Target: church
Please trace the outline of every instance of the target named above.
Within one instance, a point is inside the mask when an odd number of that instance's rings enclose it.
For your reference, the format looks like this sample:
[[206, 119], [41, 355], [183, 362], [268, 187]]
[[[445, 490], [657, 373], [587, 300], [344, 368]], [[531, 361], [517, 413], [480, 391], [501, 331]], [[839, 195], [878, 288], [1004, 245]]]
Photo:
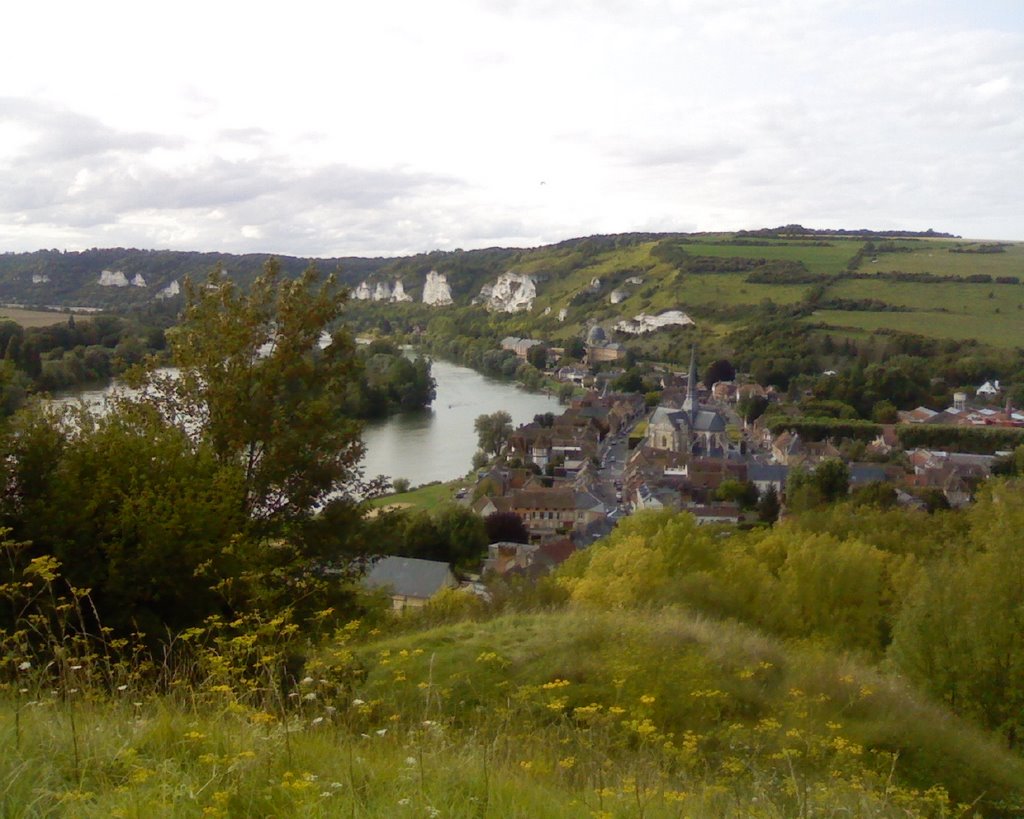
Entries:
[[663, 405], [657, 407], [649, 420], [646, 444], [653, 448], [704, 456], [723, 456], [729, 450], [725, 418], [716, 409], [699, 406], [697, 395], [697, 370], [695, 347], [691, 352], [691, 357], [686, 396], [681, 409]]

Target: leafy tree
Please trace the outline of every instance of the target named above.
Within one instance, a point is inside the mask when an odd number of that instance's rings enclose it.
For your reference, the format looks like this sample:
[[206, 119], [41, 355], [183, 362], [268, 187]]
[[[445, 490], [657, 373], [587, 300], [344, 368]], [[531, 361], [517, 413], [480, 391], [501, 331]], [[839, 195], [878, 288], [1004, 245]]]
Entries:
[[737, 402], [737, 411], [747, 424], [752, 423], [764, 414], [769, 405], [769, 401], [765, 396], [755, 395], [749, 395]]
[[434, 513], [435, 524], [445, 549], [445, 555], [442, 559], [453, 564], [468, 567], [478, 567], [479, 562], [488, 543], [488, 539], [483, 519], [472, 510], [464, 506], [456, 504], [446, 504]]
[[512, 419], [509, 413], [501, 409], [493, 413], [481, 415], [477, 417], [474, 423], [474, 427], [478, 435], [478, 444], [481, 450], [491, 453], [495, 456], [499, 456], [512, 433]]
[[360, 425], [342, 414], [338, 398], [355, 376], [352, 339], [343, 331], [335, 331], [328, 346], [321, 350], [321, 335], [339, 319], [346, 298], [332, 278], [323, 283], [315, 266], [293, 281], [282, 280], [279, 264], [270, 260], [245, 294], [218, 269], [201, 285], [186, 279], [184, 290], [186, 303], [182, 322], [169, 336], [172, 361], [179, 373], [169, 374], [150, 369], [134, 376], [133, 383], [143, 388], [143, 400], [163, 409], [171, 422], [188, 429], [196, 441], [209, 446], [220, 463], [241, 465], [244, 477], [238, 504], [253, 533], [262, 539], [297, 534], [324, 504], [352, 504], [363, 488], [358, 464], [363, 454]]
[[891, 508], [896, 505], [897, 499], [896, 489], [890, 484], [880, 481], [875, 481], [855, 489], [852, 494], [852, 501], [855, 506], [873, 506], [883, 509]]
[[31, 542], [34, 555], [52, 555], [62, 563], [62, 574], [73, 586], [92, 589], [90, 614], [97, 614], [100, 624], [122, 633], [133, 626], [151, 635], [196, 624], [225, 605], [219, 584], [244, 572], [242, 553], [229, 547], [246, 522], [236, 501], [242, 482], [242, 470], [235, 464], [221, 464], [209, 446], [193, 444], [183, 430], [166, 423], [152, 407], [122, 405], [98, 419], [83, 408], [68, 408], [66, 421], [36, 407], [14, 418], [5, 450], [9, 455], [3, 511], [4, 521], [18, 539]]
[[709, 388], [719, 381], [731, 381], [735, 380], [735, 367], [728, 360], [720, 359], [711, 363], [705, 371], [703, 379], [703, 383]]
[[539, 344], [529, 348], [526, 356], [528, 363], [540, 370], [546, 369], [549, 351], [547, 346], [543, 344]]
[[548, 428], [553, 427], [555, 418], [554, 414], [550, 412], [535, 415], [533, 421], [542, 427]]
[[849, 491], [849, 483], [850, 477], [848, 468], [844, 462], [838, 459], [832, 458], [823, 461], [817, 466], [814, 472], [814, 480], [821, 494], [823, 500], [828, 503], [845, 498]]
[[513, 512], [495, 512], [483, 519], [489, 543], [502, 542], [529, 543], [529, 534], [520, 516]]
[[761, 496], [758, 501], [757, 506], [758, 517], [760, 521], [768, 523], [774, 523], [778, 518], [780, 510], [780, 504], [777, 492], [774, 485], [771, 485]]
[[574, 336], [565, 346], [565, 355], [577, 361], [581, 361], [586, 353], [586, 346], [583, 339]]
[[839, 646], [878, 649], [882, 634], [883, 613], [882, 606], [884, 554], [869, 544], [854, 540], [839, 541], [827, 535], [806, 535], [802, 538], [794, 537], [779, 575], [779, 627], [799, 636], [818, 634], [831, 636]]
[[634, 367], [627, 370], [613, 382], [612, 387], [615, 391], [622, 392], [639, 392], [643, 391], [643, 380], [642, 375], [638, 369]]
[[758, 502], [758, 492], [756, 486], [751, 482], [728, 479], [722, 482], [714, 493], [718, 500], [738, 503], [741, 509], [752, 509]]
[[884, 399], [875, 403], [872, 409], [872, 420], [877, 423], [892, 424], [898, 422], [897, 407], [891, 401]]

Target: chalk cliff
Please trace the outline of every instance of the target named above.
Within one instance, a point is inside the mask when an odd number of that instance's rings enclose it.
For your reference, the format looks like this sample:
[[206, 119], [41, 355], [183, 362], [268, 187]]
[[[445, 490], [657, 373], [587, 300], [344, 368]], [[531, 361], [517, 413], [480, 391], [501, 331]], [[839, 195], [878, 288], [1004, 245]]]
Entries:
[[489, 311], [513, 313], [531, 309], [537, 294], [535, 282], [530, 275], [507, 272], [500, 275], [493, 285], [489, 284], [482, 288], [478, 297], [474, 299], [474, 303], [482, 303]]
[[451, 291], [447, 281], [446, 275], [439, 273], [434, 270], [430, 270], [426, 275], [423, 292], [423, 303], [433, 306], [444, 306], [451, 305], [453, 302]]
[[679, 310], [670, 310], [655, 316], [642, 313], [637, 315], [632, 319], [626, 319], [619, 322], [615, 325], [615, 329], [625, 333], [638, 335], [655, 331], [664, 327], [676, 325], [688, 325], [694, 323], [688, 315]]

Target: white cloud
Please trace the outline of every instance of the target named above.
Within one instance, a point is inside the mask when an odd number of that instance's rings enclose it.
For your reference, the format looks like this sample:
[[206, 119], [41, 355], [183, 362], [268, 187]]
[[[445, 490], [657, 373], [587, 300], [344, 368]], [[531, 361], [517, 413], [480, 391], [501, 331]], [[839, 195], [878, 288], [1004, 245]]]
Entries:
[[[137, 3], [66, 4], [60, 26], [51, 26], [53, 11], [23, 5], [9, 11], [11, 30], [47, 32], [47, 59], [40, 59], [36, 36], [12, 37], [0, 59], [0, 235], [4, 249], [110, 244], [317, 254], [385, 253], [549, 241], [593, 232], [751, 227], [793, 221], [815, 224], [947, 229], [969, 235], [1024, 239], [1021, 147], [1024, 142], [1024, 26], [995, 1], [967, 6], [918, 0], [731, 2], [717, 0], [402, 2], [325, 5], [299, 0], [271, 15], [257, 7], [184, 1], [172, 13], [142, 21]], [[160, 37], [142, 36], [145, 27], [160, 27]]]

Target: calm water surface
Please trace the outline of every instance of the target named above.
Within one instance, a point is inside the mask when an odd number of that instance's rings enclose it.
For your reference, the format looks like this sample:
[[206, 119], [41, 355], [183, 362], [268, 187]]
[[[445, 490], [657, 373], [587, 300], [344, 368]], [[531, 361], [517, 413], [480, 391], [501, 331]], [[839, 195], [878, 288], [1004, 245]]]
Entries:
[[414, 485], [436, 480], [448, 480], [464, 475], [470, 470], [472, 457], [477, 448], [474, 421], [479, 415], [504, 410], [512, 416], [514, 426], [531, 421], [536, 414], [561, 411], [556, 397], [525, 391], [513, 383], [492, 379], [466, 367], [435, 359], [432, 364], [432, 373], [437, 383], [437, 394], [432, 409], [395, 415], [383, 421], [367, 423], [364, 435], [367, 451], [364, 463], [367, 478], [382, 474], [392, 477], [405, 477]]
[[[383, 474], [392, 478], [405, 477], [414, 485], [437, 480], [446, 481], [465, 475], [470, 469], [477, 438], [473, 423], [479, 415], [505, 410], [512, 416], [514, 426], [531, 421], [535, 414], [561, 411], [556, 397], [524, 391], [514, 383], [492, 379], [466, 367], [435, 359], [432, 364], [432, 373], [437, 383], [437, 394], [432, 409], [398, 414], [381, 421], [367, 422], [363, 435], [366, 446], [364, 473], [368, 478]], [[106, 396], [117, 385], [60, 394], [58, 401], [83, 399], [92, 406], [101, 407]]]

